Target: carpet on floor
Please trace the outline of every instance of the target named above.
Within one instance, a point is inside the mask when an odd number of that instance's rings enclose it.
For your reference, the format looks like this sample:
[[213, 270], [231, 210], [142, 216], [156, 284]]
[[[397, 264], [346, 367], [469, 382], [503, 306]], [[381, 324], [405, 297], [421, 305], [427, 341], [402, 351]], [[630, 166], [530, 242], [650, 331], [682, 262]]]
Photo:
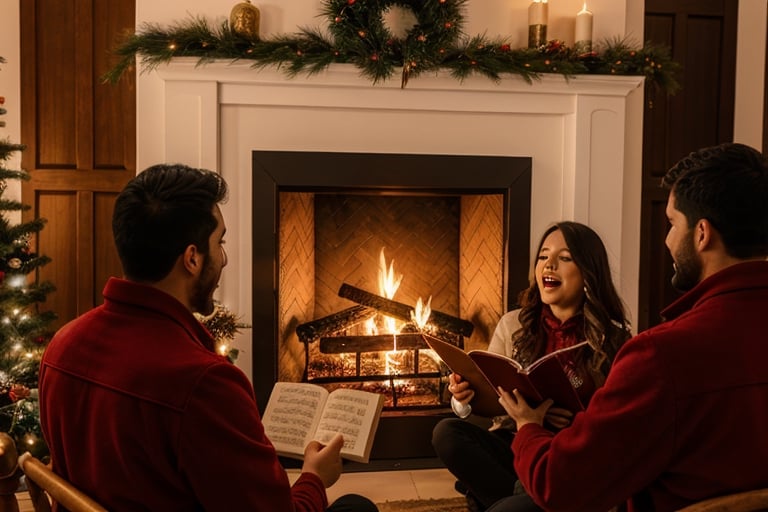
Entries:
[[380, 512], [468, 512], [466, 500], [463, 496], [459, 498], [436, 499], [416, 500], [390, 501], [377, 504]]

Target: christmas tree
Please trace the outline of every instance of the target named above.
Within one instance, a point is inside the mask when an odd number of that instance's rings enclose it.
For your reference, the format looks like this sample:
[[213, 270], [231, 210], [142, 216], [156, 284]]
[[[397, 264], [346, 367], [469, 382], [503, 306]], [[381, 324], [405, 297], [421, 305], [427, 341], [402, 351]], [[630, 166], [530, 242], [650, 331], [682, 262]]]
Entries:
[[[48, 257], [37, 254], [31, 250], [30, 241], [44, 227], [45, 219], [34, 219], [28, 222], [15, 222], [11, 220], [30, 207], [16, 200], [7, 198], [5, 194], [9, 180], [29, 180], [29, 175], [24, 171], [7, 169], [6, 165], [15, 153], [25, 150], [23, 145], [11, 142], [8, 138], [0, 138], [0, 431], [8, 433], [15, 441], [19, 453], [29, 451], [39, 458], [48, 454], [40, 430], [36, 388], [40, 361], [44, 349], [52, 334], [51, 323], [57, 317], [52, 311], [42, 311], [41, 304], [55, 288], [50, 282], [40, 282], [37, 270], [51, 261]], [[4, 98], [0, 95], [0, 116], [5, 115]], [[0, 56], [0, 64], [6, 61]]]

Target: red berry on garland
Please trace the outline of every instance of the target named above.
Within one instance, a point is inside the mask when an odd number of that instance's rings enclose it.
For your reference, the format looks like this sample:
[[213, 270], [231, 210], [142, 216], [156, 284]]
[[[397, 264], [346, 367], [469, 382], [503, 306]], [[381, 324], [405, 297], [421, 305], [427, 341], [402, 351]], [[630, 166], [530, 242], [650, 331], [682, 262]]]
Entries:
[[452, 23], [451, 22], [447, 22], [444, 24], [445, 28], [451, 29], [450, 28], [452, 27]]
[[371, 55], [370, 59], [373, 61], [378, 61], [379, 58], [377, 54], [372, 54], [374, 55]]
[[355, 4], [356, 2], [356, 0], [348, 0], [348, 5], [350, 5], [350, 6]]
[[366, 36], [366, 32], [362, 30], [358, 31], [359, 38], [365, 38]]
[[337, 16], [334, 21], [336, 22], [334, 23], [340, 23], [342, 20], [343, 19], [339, 16]]
[[418, 36], [417, 39], [419, 42], [425, 42], [427, 38], [426, 37], [424, 34], [422, 34]]

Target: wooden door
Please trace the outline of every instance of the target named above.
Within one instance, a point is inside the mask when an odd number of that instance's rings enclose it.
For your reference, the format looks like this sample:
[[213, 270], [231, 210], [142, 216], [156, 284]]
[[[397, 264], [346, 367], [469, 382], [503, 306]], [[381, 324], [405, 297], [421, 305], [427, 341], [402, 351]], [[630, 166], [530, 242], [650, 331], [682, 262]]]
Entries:
[[136, 141], [135, 74], [130, 72], [118, 85], [103, 85], [99, 77], [114, 63], [110, 51], [119, 33], [135, 30], [135, 0], [25, 0], [20, 3], [21, 26], [22, 143], [28, 147], [22, 154], [22, 167], [30, 173], [32, 180], [22, 185], [22, 201], [32, 207], [24, 216], [46, 218], [48, 222], [33, 244], [36, 251], [52, 258], [52, 262], [40, 269], [40, 277], [53, 283], [58, 289], [48, 297], [46, 307], [59, 315], [57, 327], [102, 302], [101, 292], [107, 277], [122, 275], [111, 234], [111, 217], [115, 197], [127, 181], [136, 174]]
[[645, 41], [670, 46], [674, 60], [683, 65], [679, 77], [683, 89], [672, 97], [649, 90], [647, 94], [644, 119], [641, 241], [641, 256], [638, 331], [660, 323], [660, 311], [679, 295], [670, 284], [673, 264], [664, 243], [667, 230], [666, 208], [667, 191], [660, 187], [661, 178], [674, 163], [696, 149], [733, 140], [733, 132], [737, 16], [739, 3], [735, 0], [645, 0]]

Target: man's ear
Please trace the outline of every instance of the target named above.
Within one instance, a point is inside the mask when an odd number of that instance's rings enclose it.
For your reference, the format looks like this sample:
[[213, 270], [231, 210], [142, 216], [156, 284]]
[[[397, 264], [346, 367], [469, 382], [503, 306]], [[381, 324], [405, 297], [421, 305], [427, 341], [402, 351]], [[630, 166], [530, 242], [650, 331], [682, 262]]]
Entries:
[[203, 260], [203, 256], [194, 244], [189, 244], [182, 255], [182, 262], [185, 269], [192, 274], [195, 275], [199, 274], [202, 268]]
[[713, 237], [718, 236], [709, 220], [705, 219], [700, 219], [696, 224], [694, 231], [694, 245], [699, 252], [711, 248], [712, 244], [714, 241]]

